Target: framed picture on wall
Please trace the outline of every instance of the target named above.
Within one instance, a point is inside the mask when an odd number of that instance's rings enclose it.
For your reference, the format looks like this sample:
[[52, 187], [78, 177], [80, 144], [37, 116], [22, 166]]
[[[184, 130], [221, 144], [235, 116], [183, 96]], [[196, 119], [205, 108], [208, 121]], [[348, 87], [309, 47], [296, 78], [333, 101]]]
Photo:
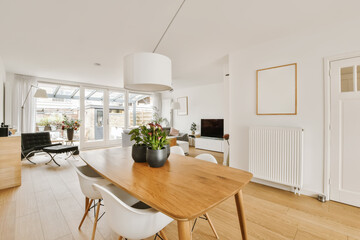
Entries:
[[256, 112], [257, 115], [297, 115], [297, 63], [268, 68], [256, 70], [257, 99]]
[[177, 100], [180, 105], [180, 107], [177, 112], [178, 112], [178, 115], [181, 116], [188, 115], [188, 98], [187, 96], [185, 97], [179, 97]]

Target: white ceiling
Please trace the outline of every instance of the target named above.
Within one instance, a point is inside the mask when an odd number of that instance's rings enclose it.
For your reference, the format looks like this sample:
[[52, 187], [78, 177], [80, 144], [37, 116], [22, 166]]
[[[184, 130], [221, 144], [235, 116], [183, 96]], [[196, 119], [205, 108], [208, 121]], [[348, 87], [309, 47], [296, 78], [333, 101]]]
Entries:
[[[0, 55], [3, 59], [7, 71], [41, 77], [108, 85], [122, 87], [122, 59], [127, 54], [140, 51], [151, 52], [180, 4], [183, 0], [64, 0], [0, 0]], [[233, 50], [289, 35], [312, 28], [317, 28], [337, 22], [359, 17], [360, 0], [304, 0], [300, 1], [290, 0], [187, 0], [156, 52], [169, 56], [173, 63], [173, 76], [175, 85], [197, 84], [221, 81], [223, 72], [222, 67], [226, 55]], [[95, 62], [101, 63], [102, 67], [94, 66]]]

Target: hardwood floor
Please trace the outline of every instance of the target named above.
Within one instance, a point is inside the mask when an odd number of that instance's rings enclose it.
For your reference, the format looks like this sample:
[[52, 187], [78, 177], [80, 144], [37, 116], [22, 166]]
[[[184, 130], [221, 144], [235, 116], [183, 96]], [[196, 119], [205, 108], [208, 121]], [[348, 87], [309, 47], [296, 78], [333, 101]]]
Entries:
[[[68, 163], [62, 159], [58, 160], [62, 167], [44, 164], [48, 161], [48, 156], [38, 155], [34, 161], [39, 164], [33, 165], [26, 161], [22, 161], [22, 186], [0, 191], [0, 239], [9, 240], [53, 240], [90, 239], [92, 231], [93, 219], [93, 212], [89, 213], [80, 231], [76, 228], [82, 217], [84, 206], [84, 198], [81, 192], [76, 174]], [[360, 240], [360, 209], [334, 202], [321, 203], [315, 199], [305, 196], [297, 196], [292, 193], [256, 184], [250, 183], [244, 190], [245, 211], [247, 223], [249, 239], [266, 239], [283, 240], [287, 239], [302, 240]], [[214, 225], [221, 239], [226, 240], [241, 239], [241, 235], [236, 212], [235, 200], [231, 198], [209, 212]], [[193, 236], [193, 240], [215, 239], [210, 227], [206, 221], [201, 219], [197, 221]], [[108, 227], [104, 218], [99, 221], [96, 239], [101, 240], [114, 240], [118, 237]], [[169, 240], [177, 240], [177, 222], [173, 222], [164, 229]], [[192, 149], [190, 154], [200, 154], [196, 149]], [[77, 164], [83, 164], [79, 160]]]

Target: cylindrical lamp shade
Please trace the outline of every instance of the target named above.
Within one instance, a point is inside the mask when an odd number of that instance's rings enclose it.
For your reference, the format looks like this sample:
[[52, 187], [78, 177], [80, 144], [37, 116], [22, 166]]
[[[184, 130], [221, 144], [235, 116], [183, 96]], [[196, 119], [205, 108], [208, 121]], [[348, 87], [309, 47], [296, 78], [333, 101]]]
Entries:
[[47, 93], [45, 89], [38, 88], [34, 95], [34, 98], [48, 98], [48, 97]]
[[125, 56], [124, 61], [124, 88], [130, 90], [134, 91], [151, 92], [156, 92], [170, 90], [172, 89], [172, 79], [171, 60], [166, 56], [154, 53], [136, 53]]

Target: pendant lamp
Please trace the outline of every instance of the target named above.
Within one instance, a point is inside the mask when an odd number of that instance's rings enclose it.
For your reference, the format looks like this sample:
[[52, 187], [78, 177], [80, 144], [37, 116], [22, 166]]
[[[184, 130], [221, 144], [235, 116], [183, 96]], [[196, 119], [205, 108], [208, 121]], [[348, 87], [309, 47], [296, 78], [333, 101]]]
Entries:
[[168, 25], [154, 49], [152, 53], [150, 52], [143, 52], [130, 54], [124, 57], [124, 88], [128, 90], [134, 91], [149, 92], [155, 92], [172, 90], [172, 67], [170, 58], [160, 54], [155, 53], [155, 52], [169, 28], [180, 10], [185, 2], [184, 0]]
[[171, 62], [170, 58], [160, 54], [154, 53], [143, 52], [141, 53], [136, 53], [128, 55], [124, 58], [124, 85], [125, 89], [134, 91], [151, 92], [155, 92], [171, 90], [172, 80]]

